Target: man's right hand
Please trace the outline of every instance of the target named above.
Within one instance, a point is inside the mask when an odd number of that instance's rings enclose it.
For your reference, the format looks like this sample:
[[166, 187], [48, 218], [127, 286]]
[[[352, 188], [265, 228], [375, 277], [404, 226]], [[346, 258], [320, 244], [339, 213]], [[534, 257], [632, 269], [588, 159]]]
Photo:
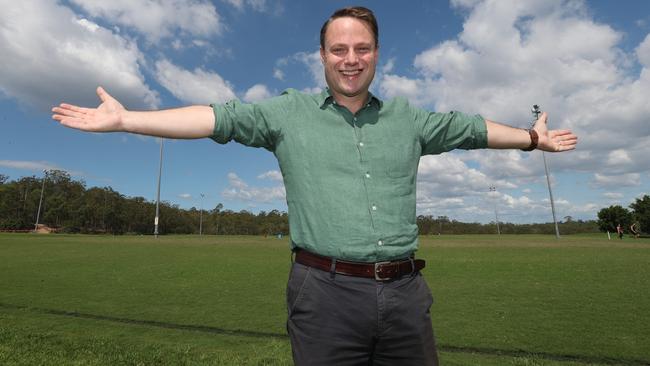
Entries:
[[99, 86], [96, 91], [102, 103], [96, 108], [86, 108], [64, 103], [52, 109], [52, 118], [64, 126], [90, 132], [116, 132], [120, 131], [145, 135], [179, 139], [194, 139], [212, 136], [215, 124], [215, 117], [212, 107], [199, 105], [162, 110], [144, 111], [128, 111], [114, 98]]
[[123, 120], [123, 115], [126, 110], [118, 101], [105, 91], [102, 87], [98, 87], [96, 91], [102, 103], [96, 108], [85, 108], [74, 105], [63, 103], [52, 109], [53, 114], [52, 118], [58, 121], [64, 126], [90, 132], [109, 132], [124, 131]]

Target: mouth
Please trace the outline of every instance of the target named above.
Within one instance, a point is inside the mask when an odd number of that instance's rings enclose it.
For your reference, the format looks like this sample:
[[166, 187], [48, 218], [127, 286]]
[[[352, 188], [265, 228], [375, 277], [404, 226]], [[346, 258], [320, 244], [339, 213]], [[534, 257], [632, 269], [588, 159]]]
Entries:
[[355, 70], [339, 70], [339, 71], [343, 76], [348, 77], [354, 77], [359, 75], [362, 71], [361, 69], [357, 69]]

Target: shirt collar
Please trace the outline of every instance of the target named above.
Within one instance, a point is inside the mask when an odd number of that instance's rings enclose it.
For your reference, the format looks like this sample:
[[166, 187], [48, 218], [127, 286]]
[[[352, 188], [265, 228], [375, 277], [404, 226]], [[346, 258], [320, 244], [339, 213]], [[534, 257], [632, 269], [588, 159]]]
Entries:
[[[321, 108], [323, 108], [330, 104], [332, 104], [335, 102], [333, 97], [331, 94], [330, 89], [327, 87], [325, 87], [318, 96], [318, 101]], [[382, 101], [371, 93], [369, 92], [368, 100], [366, 104], [368, 106], [372, 105], [372, 104], [376, 105], [380, 110], [383, 105], [383, 101]]]

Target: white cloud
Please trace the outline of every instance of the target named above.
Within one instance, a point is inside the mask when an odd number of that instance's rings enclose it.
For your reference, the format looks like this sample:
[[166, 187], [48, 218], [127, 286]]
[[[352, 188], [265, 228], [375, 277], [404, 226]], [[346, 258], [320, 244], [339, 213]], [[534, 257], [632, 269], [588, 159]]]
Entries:
[[306, 89], [311, 90], [319, 90], [325, 87], [326, 83], [322, 62], [320, 57], [320, 53], [318, 50], [310, 53], [308, 52], [299, 52], [287, 57], [282, 58], [276, 61], [276, 67], [274, 71], [274, 77], [278, 79], [283, 80], [286, 74], [283, 69], [291, 66], [296, 63], [305, 67], [306, 67], [312, 80], [315, 85]]
[[251, 187], [238, 176], [232, 172], [228, 174], [229, 187], [222, 191], [222, 196], [227, 199], [238, 200], [259, 203], [270, 203], [276, 201], [284, 201], [286, 197], [284, 186], [268, 187]]
[[386, 61], [386, 62], [381, 68], [381, 72], [384, 73], [388, 73], [392, 72], [395, 66], [395, 58], [391, 58]]
[[187, 70], [173, 64], [167, 60], [161, 60], [156, 63], [156, 78], [160, 84], [181, 101], [192, 104], [199, 104], [222, 103], [236, 98], [236, 97], [229, 82], [225, 81], [219, 74], [198, 68], [193, 71]]
[[283, 178], [281, 172], [276, 170], [271, 170], [257, 176], [258, 179], [266, 179], [274, 181], [283, 182]]
[[176, 0], [146, 0], [142, 1], [120, 0], [105, 1], [83, 0], [70, 0], [93, 17], [102, 18], [110, 22], [132, 28], [143, 34], [150, 40], [156, 42], [163, 38], [169, 37], [179, 32], [195, 36], [206, 37], [221, 34], [224, 29], [221, 19], [214, 6], [209, 1], [197, 0], [186, 1]]
[[[413, 104], [440, 111], [458, 110], [481, 114], [487, 118], [526, 128], [532, 119], [529, 107], [538, 103], [550, 114], [549, 127], [554, 128], [572, 128], [579, 136], [580, 143], [576, 152], [545, 155], [552, 174], [556, 179], [566, 173], [587, 172], [594, 175], [590, 186], [598, 188], [640, 186], [640, 174], [650, 171], [650, 146], [647, 142], [650, 135], [650, 104], [646, 101], [650, 92], [650, 35], [632, 52], [625, 53], [620, 45], [625, 35], [612, 28], [593, 19], [586, 2], [577, 0], [534, 0], [523, 2], [511, 0], [456, 0], [451, 2], [466, 15], [462, 31], [458, 36], [421, 51], [414, 59], [415, 76], [404, 76], [393, 70], [376, 78], [383, 97], [406, 96]], [[439, 175], [417, 188], [423, 198], [431, 200], [455, 196], [457, 191], [470, 196], [477, 191], [477, 186], [499, 181], [518, 187], [525, 186], [542, 181], [544, 164], [540, 152], [524, 153], [513, 151], [475, 151], [459, 154], [464, 166], [456, 162], [446, 169], [435, 168]], [[567, 211], [576, 212], [587, 205], [567, 204]], [[633, 66], [636, 59], [643, 66], [639, 73]], [[519, 198], [521, 207], [533, 204]], [[448, 171], [454, 171], [455, 176], [449, 176]]]
[[71, 171], [63, 168], [55, 164], [49, 162], [43, 161], [30, 161], [8, 160], [0, 160], [0, 167], [3, 167], [20, 170], [25, 170], [37, 172], [41, 172], [45, 170], [58, 170], [65, 171], [72, 176], [81, 177], [88, 176], [85, 173], [77, 171]]
[[283, 71], [280, 69], [279, 68], [275, 68], [273, 72], [273, 76], [274, 78], [279, 80], [284, 81], [285, 76]]
[[191, 200], [193, 198], [191, 194], [187, 193], [183, 193], [178, 195], [179, 198], [187, 200]]
[[603, 194], [603, 196], [609, 199], [613, 199], [617, 200], [623, 198], [623, 194], [618, 192], [607, 192]]
[[0, 16], [0, 52], [3, 61], [0, 70], [0, 93], [41, 110], [49, 110], [52, 105], [64, 100], [75, 104], [88, 105], [98, 105], [98, 100], [94, 92], [97, 85], [102, 85], [128, 107], [151, 108], [159, 104], [157, 94], [147, 86], [140, 69], [143, 56], [136, 43], [90, 21], [79, 17], [68, 8], [49, 1], [26, 0], [2, 5]]
[[[224, 0], [228, 3], [235, 7], [238, 11], [243, 11], [248, 5], [252, 10], [260, 12], [267, 12], [273, 9], [272, 8], [268, 5], [266, 0]], [[279, 5], [277, 1], [272, 5], [274, 6], [273, 10], [277, 13], [283, 9]]]
[[636, 50], [636, 54], [640, 63], [646, 68], [650, 68], [650, 34], [648, 35], [647, 35], [643, 42], [640, 44]]
[[640, 173], [632, 173], [616, 175], [606, 175], [595, 172], [593, 181], [591, 183], [593, 187], [598, 188], [611, 188], [632, 187], [640, 185]]
[[257, 102], [272, 97], [273, 95], [264, 84], [256, 84], [245, 92], [243, 100], [250, 103]]
[[0, 166], [15, 169], [36, 171], [51, 170], [62, 170], [61, 168], [51, 163], [43, 161], [27, 161], [5, 160], [0, 160]]

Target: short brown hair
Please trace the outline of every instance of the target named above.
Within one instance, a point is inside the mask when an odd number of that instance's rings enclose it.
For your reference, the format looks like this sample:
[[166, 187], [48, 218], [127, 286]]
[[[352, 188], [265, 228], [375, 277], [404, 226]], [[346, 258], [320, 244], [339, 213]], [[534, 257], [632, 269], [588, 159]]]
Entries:
[[325, 40], [325, 34], [330, 23], [337, 18], [348, 17], [358, 19], [369, 25], [373, 34], [375, 42], [375, 47], [378, 47], [378, 24], [373, 12], [370, 9], [360, 6], [348, 7], [336, 10], [322, 26], [320, 34], [320, 44], [321, 48], [324, 48]]

